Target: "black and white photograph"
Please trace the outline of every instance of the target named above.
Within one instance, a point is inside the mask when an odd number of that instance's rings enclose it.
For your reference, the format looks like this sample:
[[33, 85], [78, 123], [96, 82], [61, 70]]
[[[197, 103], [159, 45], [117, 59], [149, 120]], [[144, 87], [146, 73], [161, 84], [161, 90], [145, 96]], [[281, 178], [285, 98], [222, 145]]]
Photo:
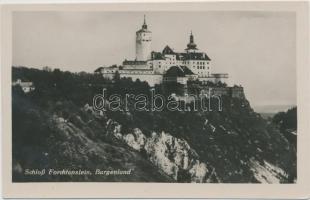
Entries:
[[74, 1], [69, 3], [30, 4], [0, 4], [1, 75], [0, 140], [1, 147], [0, 180], [4, 198], [86, 198], [179, 199], [207, 198], [212, 199], [297, 199], [309, 197], [310, 175], [309, 145], [310, 119], [309, 16], [310, 2], [259, 1], [253, 2], [230, 1], [174, 2], [123, 2], [85, 3]]
[[125, 182], [188, 183], [234, 183], [293, 184], [297, 183], [297, 136], [296, 35], [296, 13], [285, 11], [173, 11], [128, 11], [73, 12], [69, 11], [20, 11], [12, 13], [12, 182]]

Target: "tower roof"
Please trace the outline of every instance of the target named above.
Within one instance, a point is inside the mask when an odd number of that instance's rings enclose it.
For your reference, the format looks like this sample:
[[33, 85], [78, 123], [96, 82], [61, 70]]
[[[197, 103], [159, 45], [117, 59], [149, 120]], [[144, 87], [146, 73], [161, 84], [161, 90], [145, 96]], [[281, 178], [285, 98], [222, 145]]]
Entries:
[[186, 51], [187, 50], [198, 50], [197, 47], [197, 46], [194, 42], [194, 37], [192, 33], [192, 32], [191, 30], [190, 39], [190, 40], [188, 44], [187, 45]]
[[148, 27], [146, 21], [146, 17], [144, 14], [144, 19], [143, 24], [141, 29], [137, 31], [137, 33], [142, 32], [151, 32], [147, 29]]
[[142, 26], [143, 29], [147, 29], [147, 27], [145, 15], [144, 16], [144, 22]]

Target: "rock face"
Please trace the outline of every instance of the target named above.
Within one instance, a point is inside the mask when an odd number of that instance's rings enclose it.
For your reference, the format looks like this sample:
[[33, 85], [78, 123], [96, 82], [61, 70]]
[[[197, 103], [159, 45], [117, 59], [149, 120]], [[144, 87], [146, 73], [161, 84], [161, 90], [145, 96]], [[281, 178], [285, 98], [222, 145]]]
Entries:
[[157, 133], [153, 132], [151, 137], [147, 141], [145, 147], [148, 157], [154, 164], [160, 168], [166, 173], [172, 177], [176, 180], [180, 179], [178, 176], [181, 169], [190, 174], [190, 182], [204, 182], [206, 176], [208, 171], [206, 164], [199, 161], [197, 153], [192, 149], [190, 147], [186, 141], [182, 139], [176, 138], [165, 132]]
[[111, 121], [106, 125], [111, 127], [111, 124], [114, 124], [113, 135], [117, 138], [125, 142], [129, 146], [134, 149], [140, 152], [146, 152], [147, 158], [156, 166], [163, 171], [172, 178], [177, 181], [181, 179], [180, 175], [180, 171], [182, 171], [182, 174], [187, 174], [187, 178], [182, 181], [192, 182], [196, 182], [200, 183], [205, 182], [208, 180], [209, 171], [206, 164], [200, 161], [197, 154], [189, 145], [184, 139], [180, 139], [173, 136], [167, 133], [163, 132], [159, 133], [153, 132], [150, 137], [146, 137], [141, 130], [137, 128], [133, 129], [133, 132], [128, 134], [122, 135], [121, 132], [121, 126], [115, 122]]
[[[134, 128], [130, 133], [122, 134], [122, 125], [115, 121], [110, 119], [107, 123], [110, 134], [119, 140], [125, 142], [130, 147], [139, 152], [144, 153], [148, 157], [146, 158], [166, 174], [178, 182], [194, 182], [198, 183], [211, 182], [222, 182], [216, 173], [215, 169], [199, 159], [199, 156], [195, 150], [191, 148], [187, 141], [183, 139], [175, 137], [168, 133], [164, 132], [157, 133], [153, 131], [149, 137], [143, 134], [139, 128]], [[280, 168], [271, 164], [266, 161], [262, 164], [254, 158], [252, 158], [249, 163], [243, 163], [243, 165], [247, 165], [252, 172], [256, 181], [263, 183], [279, 183], [288, 177], [286, 173]], [[210, 133], [214, 134], [215, 128], [212, 124], [205, 120], [203, 128], [210, 128]], [[225, 132], [229, 132], [221, 125], [218, 127]]]
[[133, 132], [132, 134], [128, 134], [123, 137], [124, 141], [131, 147], [136, 150], [140, 151], [144, 148], [145, 142], [146, 144], [147, 139], [143, 133], [142, 133], [140, 129], [136, 128]]
[[253, 159], [251, 159], [251, 169], [253, 172], [255, 177], [259, 182], [264, 183], [280, 183], [280, 179], [281, 180], [284, 178], [288, 178], [288, 176], [282, 169], [271, 164], [266, 161], [262, 162], [264, 163], [259, 163], [259, 162]]

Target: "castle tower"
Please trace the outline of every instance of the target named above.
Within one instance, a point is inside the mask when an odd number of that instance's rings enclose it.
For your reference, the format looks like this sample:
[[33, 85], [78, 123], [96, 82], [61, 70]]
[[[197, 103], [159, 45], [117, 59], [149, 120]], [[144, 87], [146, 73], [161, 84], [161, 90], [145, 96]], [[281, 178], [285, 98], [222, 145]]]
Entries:
[[145, 14], [144, 16], [144, 22], [141, 29], [136, 32], [136, 60], [141, 61], [145, 61], [151, 58], [151, 43], [152, 37], [151, 39], [152, 33], [147, 28], [146, 20], [145, 19]]
[[185, 50], [188, 52], [194, 52], [198, 50], [197, 47], [197, 46], [194, 42], [194, 37], [192, 33], [192, 32], [191, 30], [190, 39], [190, 40], [188, 44], [187, 43], [187, 48]]

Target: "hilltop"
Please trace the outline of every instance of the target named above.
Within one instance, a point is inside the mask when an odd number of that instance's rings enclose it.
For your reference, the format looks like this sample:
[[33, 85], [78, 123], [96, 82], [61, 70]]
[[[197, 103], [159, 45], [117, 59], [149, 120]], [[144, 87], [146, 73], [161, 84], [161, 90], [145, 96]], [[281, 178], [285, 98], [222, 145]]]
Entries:
[[[101, 93], [103, 87], [107, 88], [108, 95], [115, 93], [122, 95], [128, 92], [136, 94], [142, 93], [149, 95], [150, 86], [145, 82], [117, 78], [113, 80], [107, 80], [98, 75], [82, 73], [75, 74], [58, 70], [50, 71], [13, 67], [13, 80], [19, 79], [33, 81], [36, 90], [26, 94], [18, 87], [13, 87], [13, 181], [117, 181], [180, 182], [194, 182], [255, 183], [262, 182], [273, 183], [277, 182], [286, 183], [293, 183], [296, 179], [296, 149], [283, 134], [282, 130], [275, 123], [270, 123], [253, 110], [246, 98], [237, 98], [227, 95], [222, 96], [223, 107], [222, 111], [205, 112], [201, 111], [178, 111], [146, 112], [133, 110], [116, 112], [112, 111], [98, 112], [92, 108], [92, 99], [95, 94]], [[132, 176], [96, 176], [92, 175], [80, 176], [42, 176], [35, 180], [23, 175], [23, 170], [29, 168], [52, 168], [59, 169], [68, 168], [93, 170], [98, 168], [107, 169], [135, 169]], [[158, 93], [165, 95], [167, 91], [160, 85], [155, 87]]]

